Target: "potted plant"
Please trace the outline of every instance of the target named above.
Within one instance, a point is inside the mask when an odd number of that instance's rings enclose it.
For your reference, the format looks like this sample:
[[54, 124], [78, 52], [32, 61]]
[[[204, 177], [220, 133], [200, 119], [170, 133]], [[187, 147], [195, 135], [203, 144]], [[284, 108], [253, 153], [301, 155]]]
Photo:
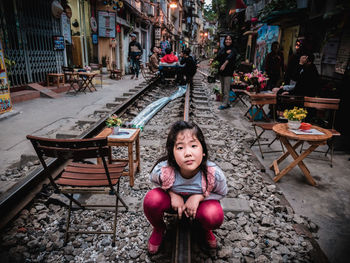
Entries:
[[222, 101], [222, 95], [221, 90], [218, 86], [218, 85], [215, 84], [213, 90], [213, 91], [216, 96], [216, 101]]
[[284, 112], [283, 115], [287, 120], [288, 118], [288, 127], [293, 130], [299, 129], [299, 128], [301, 124], [301, 120], [305, 119], [307, 115], [307, 110], [303, 108], [293, 107], [295, 108], [288, 110], [287, 108]]
[[113, 132], [114, 135], [118, 134], [120, 128], [123, 123], [123, 120], [116, 115], [115, 114], [111, 115], [107, 120], [106, 123], [107, 127], [112, 128]]
[[262, 72], [256, 69], [249, 73], [244, 73], [238, 72], [240, 73], [234, 73], [233, 78], [233, 84], [239, 86], [245, 87], [247, 91], [252, 92], [258, 93], [266, 87], [268, 78], [267, 78], [265, 74], [261, 73]]
[[102, 74], [106, 74], [108, 73], [107, 66], [107, 58], [106, 56], [102, 56], [102, 65], [101, 72]]

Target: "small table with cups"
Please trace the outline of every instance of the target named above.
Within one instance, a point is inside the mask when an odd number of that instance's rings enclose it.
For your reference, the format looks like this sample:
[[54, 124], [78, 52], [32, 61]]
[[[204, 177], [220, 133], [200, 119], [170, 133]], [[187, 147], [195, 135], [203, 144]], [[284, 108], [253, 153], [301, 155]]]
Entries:
[[[130, 186], [134, 186], [134, 177], [137, 172], [140, 172], [140, 142], [139, 138], [140, 130], [139, 128], [120, 128], [118, 135], [112, 135], [112, 128], [106, 128], [95, 137], [107, 137], [108, 145], [110, 147], [128, 147], [128, 159], [113, 159], [111, 150], [110, 152], [110, 159], [109, 157], [110, 162], [117, 161], [127, 161], [128, 165], [129, 171], [122, 172], [124, 176], [129, 176], [130, 182], [129, 181]], [[133, 146], [135, 143], [135, 159], [134, 157]]]

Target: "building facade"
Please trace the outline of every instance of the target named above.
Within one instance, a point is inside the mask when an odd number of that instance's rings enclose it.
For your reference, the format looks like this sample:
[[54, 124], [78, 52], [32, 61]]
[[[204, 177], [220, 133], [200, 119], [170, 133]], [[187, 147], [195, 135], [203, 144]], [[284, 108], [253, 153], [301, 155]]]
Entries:
[[122, 70], [124, 75], [129, 73], [128, 50], [130, 32], [136, 34], [143, 50], [142, 63], [148, 62], [151, 45], [158, 45], [163, 35], [170, 39], [173, 51], [178, 53], [185, 47], [191, 46], [193, 51], [198, 53], [199, 33], [203, 27], [202, 16], [204, 0], [119, 0], [115, 1], [97, 0], [56, 0], [52, 1], [40, 0], [27, 1], [23, 0], [0, 1], [0, 38], [3, 43], [6, 58], [15, 62], [13, 66], [7, 69], [12, 88], [24, 87], [29, 83], [36, 82], [41, 83], [45, 81], [47, 73], [62, 72], [62, 66], [78, 68], [83, 68], [92, 64], [102, 64], [105, 60], [109, 68], [116, 67]]

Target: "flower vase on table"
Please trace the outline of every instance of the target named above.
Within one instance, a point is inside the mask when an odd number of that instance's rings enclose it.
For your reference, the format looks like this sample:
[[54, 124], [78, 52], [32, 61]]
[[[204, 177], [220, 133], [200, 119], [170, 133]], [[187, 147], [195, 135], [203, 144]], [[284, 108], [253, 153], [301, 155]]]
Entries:
[[119, 133], [120, 127], [121, 126], [114, 126], [116, 127], [112, 127], [112, 131], [113, 129], [112, 133], [113, 135], [117, 135]]
[[298, 121], [288, 120], [288, 125], [289, 129], [294, 130], [300, 129], [299, 128], [301, 124], [301, 121]]
[[123, 122], [121, 118], [118, 117], [114, 114], [113, 113], [106, 121], [106, 123], [107, 127], [112, 129], [112, 134], [114, 135], [118, 134], [120, 127], [121, 126]]
[[283, 115], [287, 120], [288, 118], [288, 125], [289, 129], [294, 130], [295, 130], [299, 129], [301, 124], [301, 120], [305, 119], [307, 115], [307, 113], [306, 109], [295, 107], [294, 108], [289, 110], [287, 108], [284, 112]]

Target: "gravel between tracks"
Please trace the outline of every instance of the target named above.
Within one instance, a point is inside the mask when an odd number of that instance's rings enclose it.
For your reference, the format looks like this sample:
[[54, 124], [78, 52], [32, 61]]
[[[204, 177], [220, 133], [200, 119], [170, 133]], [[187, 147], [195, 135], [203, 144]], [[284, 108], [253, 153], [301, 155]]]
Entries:
[[[137, 209], [129, 212], [121, 212], [118, 219], [116, 248], [111, 247], [111, 235], [71, 235], [67, 245], [63, 246], [64, 232], [67, 209], [59, 204], [60, 198], [50, 198], [46, 196], [45, 191], [36, 198], [31, 206], [21, 212], [18, 218], [1, 233], [1, 262], [170, 262], [171, 255], [165, 243], [158, 255], [150, 256], [147, 252], [147, 242], [151, 228], [142, 211], [142, 198], [152, 186], [148, 178], [148, 173], [158, 157], [162, 154], [169, 125], [182, 116], [181, 110], [183, 97], [169, 103], [169, 104], [149, 122], [141, 136], [141, 173], [136, 176], [134, 188], [129, 187], [127, 178], [122, 179], [121, 196], [133, 201]], [[228, 197], [247, 199], [252, 212], [235, 214], [230, 212], [226, 213], [224, 222], [220, 229], [214, 231], [218, 241], [218, 250], [207, 250], [198, 245], [193, 246], [196, 256], [192, 262], [312, 262], [309, 253], [313, 248], [308, 238], [295, 232], [294, 224], [302, 224], [314, 232], [318, 227], [305, 218], [295, 214], [291, 208], [283, 202], [282, 194], [274, 184], [265, 179], [256, 164], [254, 156], [248, 148], [247, 139], [251, 138], [247, 132], [220, 120], [220, 126], [215, 129], [209, 128], [217, 126], [219, 118], [212, 112], [200, 110], [200, 114], [206, 114], [215, 118], [193, 118], [200, 126], [207, 127], [203, 129], [209, 148], [209, 159], [219, 164], [225, 172], [229, 188]], [[89, 224], [95, 229], [109, 229], [113, 216], [112, 211], [88, 210], [83, 212], [79, 211], [73, 221], [82, 229], [86, 229]], [[207, 97], [211, 97], [210, 90], [206, 90]]]

